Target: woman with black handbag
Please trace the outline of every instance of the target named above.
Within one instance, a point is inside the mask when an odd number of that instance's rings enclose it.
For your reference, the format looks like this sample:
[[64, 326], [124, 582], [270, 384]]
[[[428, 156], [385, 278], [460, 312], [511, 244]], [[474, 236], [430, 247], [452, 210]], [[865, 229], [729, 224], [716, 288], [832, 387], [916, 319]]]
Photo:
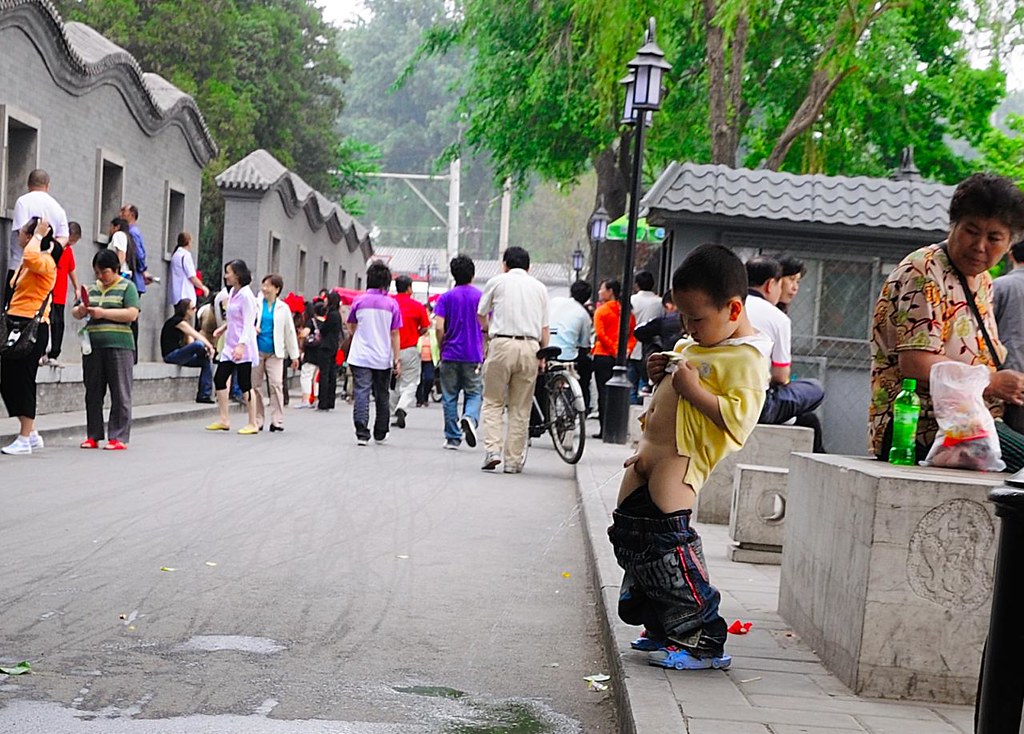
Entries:
[[40, 359], [47, 347], [49, 336], [49, 306], [56, 279], [56, 261], [49, 250], [55, 245], [50, 225], [44, 218], [33, 218], [17, 233], [18, 245], [24, 249], [22, 264], [9, 285], [9, 297], [2, 328], [5, 337], [0, 344], [0, 392], [9, 415], [18, 418], [20, 423], [19, 436], [10, 444], [0, 449], [2, 453], [10, 455], [28, 455], [45, 445], [35, 428], [36, 406], [36, 377]]

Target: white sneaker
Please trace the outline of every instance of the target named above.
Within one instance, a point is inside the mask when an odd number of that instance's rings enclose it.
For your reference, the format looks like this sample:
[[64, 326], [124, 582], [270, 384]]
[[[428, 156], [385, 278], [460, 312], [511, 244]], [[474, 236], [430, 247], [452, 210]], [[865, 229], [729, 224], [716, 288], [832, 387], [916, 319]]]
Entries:
[[383, 438], [379, 439], [374, 439], [375, 444], [379, 445], [383, 445], [388, 441], [389, 435], [390, 434], [385, 434]]
[[19, 435], [12, 443], [7, 446], [0, 448], [0, 452], [9, 455], [31, 455], [32, 449], [30, 439]]
[[38, 431], [33, 430], [29, 436], [29, 440], [30, 446], [33, 451], [39, 450], [45, 447], [44, 441]]

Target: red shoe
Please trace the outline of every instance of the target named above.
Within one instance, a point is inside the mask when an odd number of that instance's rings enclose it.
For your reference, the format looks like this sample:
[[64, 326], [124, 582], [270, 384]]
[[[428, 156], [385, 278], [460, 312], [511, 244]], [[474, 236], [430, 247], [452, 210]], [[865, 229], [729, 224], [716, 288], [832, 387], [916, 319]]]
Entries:
[[106, 450], [127, 450], [128, 446], [116, 439], [109, 439], [104, 448]]
[[80, 449], [98, 449], [98, 443], [95, 439], [89, 438], [80, 443]]

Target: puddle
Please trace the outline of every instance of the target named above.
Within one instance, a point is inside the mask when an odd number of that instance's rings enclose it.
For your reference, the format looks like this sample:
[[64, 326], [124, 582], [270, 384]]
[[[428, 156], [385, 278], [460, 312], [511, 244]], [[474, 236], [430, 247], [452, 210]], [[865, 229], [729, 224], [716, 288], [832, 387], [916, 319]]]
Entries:
[[409, 686], [405, 687], [394, 687], [393, 690], [399, 693], [402, 693], [427, 697], [457, 699], [462, 698], [466, 695], [464, 692], [451, 688], [432, 686]]
[[174, 648], [175, 651], [211, 652], [220, 651], [236, 651], [262, 655], [269, 655], [285, 650], [285, 646], [269, 638], [242, 636], [227, 636], [209, 635], [207, 636], [194, 636], [188, 641]]

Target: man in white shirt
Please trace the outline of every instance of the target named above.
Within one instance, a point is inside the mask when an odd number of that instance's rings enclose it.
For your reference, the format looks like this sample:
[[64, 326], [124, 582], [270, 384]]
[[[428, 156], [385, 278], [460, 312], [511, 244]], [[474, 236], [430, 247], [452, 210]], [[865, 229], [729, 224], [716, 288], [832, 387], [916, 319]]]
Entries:
[[[503, 273], [490, 280], [486, 285], [477, 310], [479, 320], [490, 339], [484, 366], [484, 384], [482, 418], [486, 454], [482, 469], [491, 471], [504, 461], [504, 473], [519, 474], [522, 470], [532, 399], [538, 368], [537, 351], [548, 344], [549, 334], [547, 288], [528, 273], [530, 259], [527, 251], [519, 247], [509, 247], [503, 255]], [[508, 410], [507, 441], [503, 441], [504, 430], [503, 411], [507, 402]]]
[[791, 320], [777, 305], [782, 294], [782, 267], [776, 259], [765, 256], [755, 256], [746, 263], [749, 287], [746, 309], [752, 325], [771, 339], [773, 343], [771, 355], [771, 382], [758, 423], [780, 425], [795, 419], [796, 424], [814, 429], [814, 452], [824, 453], [820, 422], [813, 412], [823, 400], [824, 392], [820, 382], [812, 379], [791, 380]]
[[[23, 249], [17, 245], [16, 233], [34, 217], [43, 217], [52, 225], [54, 238], [63, 246], [67, 244], [69, 233], [67, 216], [64, 209], [49, 193], [50, 177], [44, 169], [35, 169], [29, 175], [27, 183], [28, 192], [19, 197], [15, 203], [7, 267], [8, 273], [5, 284], [9, 282], [21, 265]], [[0, 296], [4, 290], [0, 287]]]
[[[664, 311], [661, 298], [654, 291], [655, 281], [653, 275], [648, 271], [644, 270], [637, 273], [635, 277], [637, 292], [632, 295], [630, 301], [636, 325], [640, 325], [663, 315]], [[643, 350], [643, 344], [638, 340], [630, 356], [627, 364], [629, 380], [631, 384], [630, 395], [631, 404], [638, 405], [642, 403], [639, 392], [647, 387], [646, 371], [642, 360]]]

